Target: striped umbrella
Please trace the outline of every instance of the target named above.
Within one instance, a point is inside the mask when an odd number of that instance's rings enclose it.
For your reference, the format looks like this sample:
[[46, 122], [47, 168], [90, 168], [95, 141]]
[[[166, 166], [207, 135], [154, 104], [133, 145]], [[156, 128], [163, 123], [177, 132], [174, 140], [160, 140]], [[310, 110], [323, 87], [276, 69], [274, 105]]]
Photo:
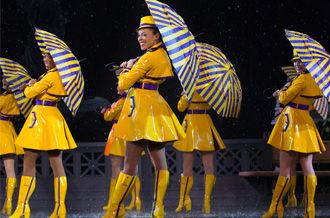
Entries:
[[76, 114], [82, 99], [84, 90], [84, 80], [79, 63], [79, 62], [65, 43], [55, 35], [43, 30], [36, 28], [35, 35], [37, 42], [42, 53], [50, 53], [52, 57], [59, 72], [62, 82], [67, 93], [67, 96], [63, 100], [66, 104], [73, 115]]
[[18, 89], [22, 84], [27, 83], [31, 80], [31, 78], [28, 74], [27, 70], [21, 65], [14, 61], [4, 58], [0, 58], [0, 66], [3, 72], [3, 75], [7, 82], [8, 82], [10, 89], [14, 92], [14, 96], [16, 100], [22, 114], [26, 117], [28, 116], [32, 108], [33, 104], [33, 100], [31, 99], [26, 98], [22, 91]]
[[172, 8], [167, 5], [156, 0], [146, 0], [147, 5], [154, 20], [162, 36], [162, 38], [177, 75], [186, 94], [189, 100], [191, 100], [193, 93], [195, 89], [195, 85], [198, 78], [199, 71], [198, 66], [196, 46], [195, 38], [189, 30], [187, 26], [181, 16], [176, 13]]
[[[313, 106], [318, 113], [323, 119], [327, 119], [328, 113], [328, 104], [327, 100], [324, 96], [321, 98], [319, 98], [314, 101]], [[293, 66], [284, 66], [286, 67], [281, 67], [281, 68], [286, 75], [288, 76], [291, 81], [296, 78], [299, 74], [295, 69]]]
[[197, 48], [200, 67], [200, 73], [196, 85], [197, 92], [205, 99], [220, 116], [225, 117], [238, 117], [239, 112], [241, 107], [242, 95], [242, 91], [240, 83], [235, 70], [231, 63], [222, 52], [218, 48], [205, 43], [197, 43]]
[[315, 80], [317, 84], [320, 88], [327, 100], [330, 101], [330, 56], [320, 43], [313, 39], [309, 36], [305, 34], [293, 31], [285, 30], [286, 36], [295, 50], [296, 50], [297, 54], [307, 69]]

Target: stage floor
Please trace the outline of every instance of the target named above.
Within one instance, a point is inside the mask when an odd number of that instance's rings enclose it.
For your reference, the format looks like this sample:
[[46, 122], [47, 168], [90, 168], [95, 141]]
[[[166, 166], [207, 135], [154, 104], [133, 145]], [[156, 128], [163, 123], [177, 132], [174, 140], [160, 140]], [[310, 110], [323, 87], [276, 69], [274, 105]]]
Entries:
[[[233, 176], [219, 176], [214, 189], [212, 201], [212, 213], [208, 215], [201, 214], [203, 198], [203, 179], [196, 178], [191, 192], [192, 206], [192, 213], [176, 213], [174, 212], [178, 202], [179, 186], [179, 181], [171, 180], [165, 200], [166, 217], [188, 218], [211, 217], [233, 217], [237, 218], [252, 217], [261, 217], [263, 213], [267, 210], [271, 197], [269, 193], [261, 193], [257, 186], [252, 186], [253, 183], [249, 182], [245, 179], [235, 175]], [[103, 214], [102, 207], [107, 200], [100, 196], [108, 195], [102, 189], [98, 190], [97, 184], [93, 184], [89, 189], [87, 186], [83, 193], [78, 193], [73, 186], [77, 181], [71, 185], [71, 189], [68, 193], [67, 202], [67, 218], [83, 218], [102, 217]], [[31, 211], [31, 218], [44, 218], [50, 215], [53, 208], [53, 195], [45, 195], [42, 190], [47, 188], [43, 186], [43, 181], [39, 181], [39, 185], [30, 200]], [[143, 203], [142, 208], [142, 212], [127, 212], [126, 217], [150, 217], [150, 213], [152, 202], [153, 185], [142, 184], [141, 196]], [[316, 213], [317, 217], [330, 218], [330, 193], [317, 192], [316, 197]], [[285, 212], [285, 217], [303, 217], [303, 208], [298, 208], [294, 209], [287, 209]], [[297, 193], [298, 201], [301, 201], [301, 191], [298, 187]], [[258, 182], [264, 184], [263, 179]], [[303, 180], [299, 176], [298, 181]], [[1, 196], [4, 196], [2, 191]], [[1, 218], [6, 216], [0, 216]]]

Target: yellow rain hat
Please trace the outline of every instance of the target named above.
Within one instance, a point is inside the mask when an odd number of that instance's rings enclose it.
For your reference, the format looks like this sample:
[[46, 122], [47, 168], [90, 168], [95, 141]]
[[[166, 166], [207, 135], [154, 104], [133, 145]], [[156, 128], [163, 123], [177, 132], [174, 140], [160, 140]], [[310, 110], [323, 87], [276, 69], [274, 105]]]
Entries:
[[290, 60], [293, 62], [299, 60], [300, 60], [300, 59], [295, 49], [293, 49], [293, 58]]
[[139, 28], [138, 27], [137, 31], [143, 28], [157, 28], [157, 27], [154, 20], [152, 16], [145, 16], [141, 18]]

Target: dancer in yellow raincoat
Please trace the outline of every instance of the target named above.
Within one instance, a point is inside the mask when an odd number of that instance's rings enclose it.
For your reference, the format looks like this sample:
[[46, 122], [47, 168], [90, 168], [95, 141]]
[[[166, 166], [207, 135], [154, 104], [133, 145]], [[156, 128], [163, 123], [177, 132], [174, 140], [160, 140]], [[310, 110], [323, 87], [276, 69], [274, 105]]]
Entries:
[[[209, 113], [210, 107], [206, 101], [195, 91], [191, 102], [190, 103], [185, 95], [182, 95], [178, 103], [177, 107], [180, 112], [187, 110], [187, 113], [182, 124], [182, 125], [186, 132], [186, 138], [173, 144], [173, 147], [182, 152], [183, 152], [183, 172], [181, 176], [180, 189], [180, 195], [178, 207], [176, 208], [176, 212], [180, 212], [184, 207], [187, 211], [191, 211], [191, 200], [189, 194], [193, 184], [193, 171], [194, 151], [201, 151], [205, 177], [205, 191], [204, 198], [203, 213], [210, 213], [211, 210], [210, 199], [212, 191], [216, 178], [214, 174], [213, 158], [215, 150], [220, 149], [225, 149], [225, 146], [208, 113]], [[218, 147], [214, 145], [216, 140]]]
[[276, 212], [278, 217], [284, 217], [284, 209], [282, 200], [288, 190], [290, 182], [290, 169], [294, 164], [298, 157], [306, 178], [307, 194], [305, 217], [315, 217], [315, 211], [314, 198], [317, 181], [312, 163], [313, 154], [325, 151], [325, 147], [314, 122], [311, 117], [309, 111], [314, 108], [312, 105], [315, 99], [322, 97], [322, 93], [314, 80], [294, 51], [294, 56], [293, 60], [295, 69], [300, 74], [286, 90], [278, 90], [274, 93], [274, 97], [278, 97], [281, 104], [286, 105], [279, 117], [275, 125], [268, 141], [269, 144], [280, 150], [280, 173], [273, 194], [272, 200], [268, 211], [263, 216], [263, 218], [272, 217]]
[[62, 151], [77, 148], [76, 144], [72, 136], [65, 120], [57, 107], [57, 103], [61, 98], [66, 96], [66, 92], [63, 86], [59, 73], [53, 60], [49, 53], [43, 53], [43, 59], [47, 72], [39, 81], [34, 80], [30, 80], [28, 87], [22, 86], [19, 88], [24, 91], [24, 95], [28, 98], [34, 98], [36, 103], [28, 117], [15, 143], [24, 148], [24, 153], [23, 174], [21, 179], [19, 195], [17, 207], [11, 218], [30, 217], [30, 209], [28, 203], [30, 197], [34, 190], [36, 183], [36, 170], [35, 163], [41, 151], [48, 151], [50, 164], [54, 175], [54, 181], [55, 209], [49, 218], [62, 218], [66, 217], [66, 213], [65, 200], [67, 188], [67, 180], [62, 161]]
[[[111, 160], [111, 178], [109, 192], [109, 199], [107, 205], [103, 207], [104, 210], [108, 210], [110, 206], [111, 201], [111, 197], [118, 179], [119, 174], [121, 170], [121, 164], [123, 161], [126, 149], [126, 145], [125, 141], [121, 139], [114, 136], [116, 130], [116, 126], [123, 106], [127, 95], [124, 91], [124, 93], [120, 93], [120, 98], [108, 108], [103, 108], [101, 112], [104, 116], [104, 120], [108, 121], [113, 123], [103, 155], [110, 156]], [[124, 209], [128, 210], [132, 210], [135, 206], [137, 211], [141, 211], [141, 207], [140, 190], [141, 186], [139, 177], [137, 176], [134, 190], [132, 192], [132, 196], [131, 203]]]
[[172, 110], [163, 98], [158, 91], [158, 86], [165, 81], [166, 78], [173, 76], [172, 68], [170, 60], [163, 46], [159, 32], [152, 17], [148, 16], [142, 18], [138, 30], [138, 40], [141, 49], [147, 52], [138, 59], [132, 59], [127, 62], [122, 63], [121, 66], [126, 68], [123, 73], [119, 76], [118, 90], [129, 90], [119, 119], [116, 128], [115, 136], [121, 138], [127, 142], [127, 146], [126, 151], [123, 171], [120, 173], [111, 202], [110, 208], [107, 212], [104, 217], [124, 217], [125, 211], [123, 205], [123, 200], [131, 190], [134, 185], [137, 167], [142, 151], [147, 148], [150, 157], [155, 168], [155, 182], [154, 201], [152, 209], [152, 217], [164, 217], [164, 208], [163, 201], [169, 181], [169, 172], [167, 166], [165, 154], [165, 142], [169, 142], [183, 139], [185, 135], [184, 131]]
[[6, 175], [6, 190], [7, 194], [1, 213], [5, 215], [11, 215], [12, 211], [12, 197], [17, 184], [17, 181], [15, 173], [15, 166], [14, 168], [15, 160], [15, 156], [23, 154], [23, 148], [15, 145], [14, 143], [17, 136], [13, 125], [11, 121], [11, 118], [20, 114], [18, 106], [13, 94], [10, 90], [7, 81], [4, 79], [2, 79], [2, 86], [5, 91], [0, 94], [0, 151], [0, 155], [3, 159]]

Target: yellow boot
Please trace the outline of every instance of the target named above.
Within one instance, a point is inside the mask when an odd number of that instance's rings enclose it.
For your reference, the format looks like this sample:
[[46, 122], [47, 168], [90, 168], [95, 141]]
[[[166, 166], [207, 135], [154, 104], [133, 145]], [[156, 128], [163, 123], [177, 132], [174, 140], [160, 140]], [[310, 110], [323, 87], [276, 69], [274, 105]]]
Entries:
[[124, 199], [132, 190], [133, 189], [136, 178], [136, 176], [127, 175], [122, 172], [120, 172], [115, 188], [115, 189], [111, 197], [111, 201], [109, 209], [108, 209], [103, 217], [104, 218], [121, 218], [125, 217]]
[[279, 176], [273, 193], [272, 200], [270, 206], [268, 210], [262, 217], [263, 218], [272, 218], [275, 213], [277, 212], [277, 217], [279, 218], [283, 218], [284, 214], [284, 209], [282, 201], [283, 198], [286, 194], [289, 188], [289, 182], [290, 178], [282, 177], [284, 176]]
[[1, 211], [1, 213], [8, 216], [11, 215], [12, 211], [12, 197], [15, 189], [17, 185], [17, 181], [16, 178], [12, 177], [8, 177], [6, 183], [6, 188], [7, 194], [4, 205]]
[[67, 177], [65, 176], [60, 176], [62, 177], [58, 177], [54, 178], [54, 191], [55, 207], [50, 217], [51, 218], [65, 218], [66, 216], [66, 210], [65, 201], [67, 190]]
[[211, 211], [211, 206], [210, 201], [213, 188], [214, 185], [216, 181], [216, 179], [215, 175], [211, 174], [206, 174], [205, 177], [205, 185], [204, 202], [202, 212], [205, 214], [209, 214]]
[[307, 185], [306, 180], [307, 176], [304, 176], [304, 190], [303, 197], [301, 201], [299, 206], [303, 208], [305, 207], [306, 203], [307, 190], [306, 183]]
[[307, 194], [306, 197], [306, 204], [304, 218], [315, 218], [315, 207], [314, 200], [315, 192], [317, 184], [317, 177], [314, 175], [308, 175], [306, 179]]
[[176, 209], [177, 214], [178, 212], [182, 211], [183, 207], [185, 207], [185, 209], [187, 212], [191, 211], [191, 206], [190, 191], [192, 187], [193, 183], [193, 176], [185, 176], [181, 174], [180, 189], [180, 195], [178, 207]]
[[103, 210], [105, 210], [105, 211], [109, 209], [111, 201], [111, 196], [115, 188], [117, 181], [117, 179], [111, 178], [109, 192], [108, 202], [107, 205], [103, 206]]
[[140, 180], [138, 176], [136, 176], [136, 179], [135, 186], [132, 192], [131, 193], [131, 200], [130, 204], [126, 207], [124, 208], [128, 211], [132, 210], [135, 206], [136, 208], [136, 209], [139, 213], [141, 210], [141, 203], [140, 194], [141, 184]]
[[17, 206], [14, 212], [9, 218], [19, 218], [22, 216], [24, 216], [24, 218], [29, 218], [30, 216], [30, 209], [28, 203], [28, 202], [35, 188], [36, 182], [36, 178], [34, 177], [26, 176], [22, 176], [21, 178], [20, 185], [18, 201]]
[[297, 200], [295, 195], [296, 183], [296, 176], [291, 176], [289, 181], [288, 198], [288, 199], [287, 203], [285, 207], [288, 208], [292, 208], [297, 207]]
[[164, 205], [163, 202], [166, 192], [169, 181], [169, 171], [167, 170], [160, 170], [155, 172], [155, 181], [154, 198], [151, 215], [152, 218], [164, 218], [165, 213], [164, 209]]

